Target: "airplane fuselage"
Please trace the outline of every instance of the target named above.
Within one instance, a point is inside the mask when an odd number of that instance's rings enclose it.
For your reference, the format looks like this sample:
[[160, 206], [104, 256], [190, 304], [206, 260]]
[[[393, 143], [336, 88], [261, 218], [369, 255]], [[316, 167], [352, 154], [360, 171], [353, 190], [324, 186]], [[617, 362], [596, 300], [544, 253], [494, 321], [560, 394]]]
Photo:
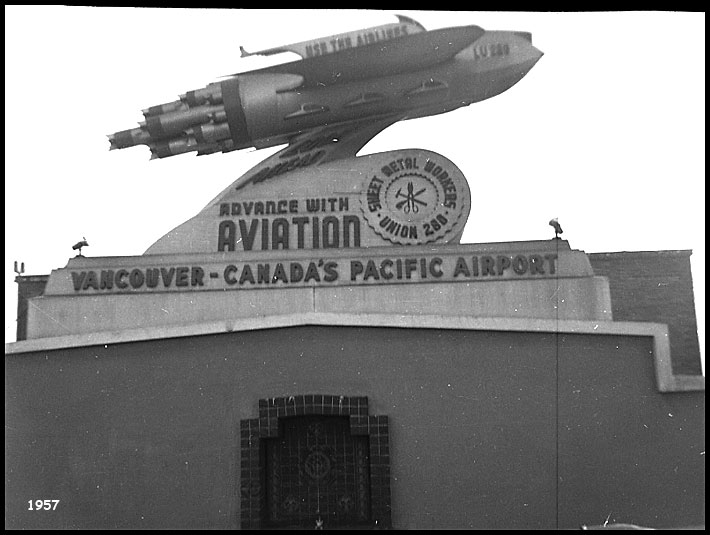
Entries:
[[[287, 143], [297, 135], [327, 125], [347, 124], [368, 119], [395, 117], [399, 120], [435, 115], [490, 98], [507, 90], [525, 76], [543, 54], [532, 45], [530, 34], [521, 32], [485, 31], [472, 26], [450, 29], [454, 38], [439, 34], [447, 29], [400, 38], [399, 50], [390, 43], [392, 54], [406, 59], [406, 64], [388, 57], [386, 47], [373, 49], [378, 62], [368, 71], [368, 64], [352, 68], [352, 54], [332, 54], [324, 59], [315, 58], [239, 74], [182, 96], [181, 100], [144, 110], [146, 121], [138, 128], [109, 135], [113, 149], [148, 144], [155, 159], [194, 151], [200, 155], [252, 147], [263, 148]], [[408, 55], [403, 45], [407, 39], [415, 40], [432, 53], [420, 62]], [[440, 60], [436, 55], [439, 48], [436, 39], [442, 39], [442, 48], [455, 39], [467, 40], [471, 43]], [[361, 55], [356, 58], [365, 64], [366, 56]]]
[[[440, 114], [493, 97], [505, 91], [522, 79], [542, 55], [528, 40], [514, 32], [487, 32], [476, 43], [461, 51], [451, 61], [426, 69], [393, 75], [385, 78], [370, 78], [343, 84], [292, 92], [274, 93], [272, 107], [247, 113], [247, 122], [255, 147], [260, 148], [283, 144], [296, 133], [326, 124], [355, 121], [365, 116], [376, 118], [391, 115], [404, 114], [406, 119]], [[301, 116], [289, 117], [310, 104], [315, 111]]]

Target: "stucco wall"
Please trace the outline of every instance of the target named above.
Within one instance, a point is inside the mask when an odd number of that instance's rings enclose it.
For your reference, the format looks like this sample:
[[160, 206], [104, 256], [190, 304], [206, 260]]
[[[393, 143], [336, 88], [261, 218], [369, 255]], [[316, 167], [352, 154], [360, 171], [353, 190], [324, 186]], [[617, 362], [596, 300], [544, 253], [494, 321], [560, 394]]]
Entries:
[[[259, 398], [304, 394], [367, 395], [372, 415], [389, 415], [392, 483], [392, 517], [394, 528], [578, 528], [580, 524], [602, 524], [610, 513], [612, 521], [670, 528], [704, 523], [704, 392], [661, 394], [656, 390], [651, 337], [424, 329], [306, 326], [6, 355], [6, 528], [237, 528], [239, 524], [239, 420], [257, 417]], [[29, 499], [61, 499], [56, 511], [27, 511]]]

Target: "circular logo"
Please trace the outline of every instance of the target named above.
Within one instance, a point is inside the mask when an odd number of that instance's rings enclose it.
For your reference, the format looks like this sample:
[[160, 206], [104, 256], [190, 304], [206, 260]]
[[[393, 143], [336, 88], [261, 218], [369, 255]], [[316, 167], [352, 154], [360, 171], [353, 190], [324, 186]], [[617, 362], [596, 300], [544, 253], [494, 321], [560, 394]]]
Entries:
[[308, 476], [315, 480], [319, 480], [327, 476], [331, 468], [331, 462], [327, 455], [317, 450], [310, 453], [305, 460], [304, 465], [304, 470]]
[[395, 155], [392, 160], [366, 179], [361, 197], [361, 208], [368, 223], [375, 232], [390, 242], [406, 245], [423, 244], [438, 241], [448, 241], [444, 239], [457, 225], [463, 213], [467, 211], [470, 193], [465, 178], [453, 164], [433, 153], [423, 154], [420, 150]]

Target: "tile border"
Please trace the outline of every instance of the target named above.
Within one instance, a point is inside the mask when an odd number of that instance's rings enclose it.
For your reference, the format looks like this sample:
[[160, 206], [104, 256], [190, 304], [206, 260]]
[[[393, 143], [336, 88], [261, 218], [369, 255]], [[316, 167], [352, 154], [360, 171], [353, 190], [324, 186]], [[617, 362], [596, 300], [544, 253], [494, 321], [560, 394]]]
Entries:
[[240, 420], [240, 468], [239, 483], [241, 519], [240, 524], [242, 529], [261, 529], [264, 515], [264, 490], [262, 484], [264, 478], [265, 462], [261, 440], [279, 436], [279, 418], [294, 416], [329, 415], [349, 416], [351, 435], [370, 436], [369, 447], [370, 479], [370, 499], [372, 520], [379, 529], [391, 528], [391, 498], [389, 442], [389, 420], [387, 416], [377, 416], [369, 415], [368, 397], [364, 396], [349, 396], [324, 394], [299, 395], [258, 399], [258, 417]]

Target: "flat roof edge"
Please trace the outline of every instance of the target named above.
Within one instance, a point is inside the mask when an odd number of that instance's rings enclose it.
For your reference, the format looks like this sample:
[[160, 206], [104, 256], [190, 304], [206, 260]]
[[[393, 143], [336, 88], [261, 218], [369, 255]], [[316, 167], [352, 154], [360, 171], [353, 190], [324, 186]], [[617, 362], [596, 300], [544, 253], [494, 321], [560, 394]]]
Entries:
[[673, 375], [667, 325], [658, 323], [511, 318], [428, 315], [378, 314], [342, 314], [310, 312], [166, 327], [155, 327], [117, 331], [106, 331], [21, 341], [6, 344], [5, 353], [9, 355], [83, 347], [235, 332], [310, 325], [406, 328], [558, 333], [565, 334], [599, 334], [633, 336], [651, 336], [654, 341], [653, 351], [659, 392], [705, 391], [705, 377], [700, 375]]

